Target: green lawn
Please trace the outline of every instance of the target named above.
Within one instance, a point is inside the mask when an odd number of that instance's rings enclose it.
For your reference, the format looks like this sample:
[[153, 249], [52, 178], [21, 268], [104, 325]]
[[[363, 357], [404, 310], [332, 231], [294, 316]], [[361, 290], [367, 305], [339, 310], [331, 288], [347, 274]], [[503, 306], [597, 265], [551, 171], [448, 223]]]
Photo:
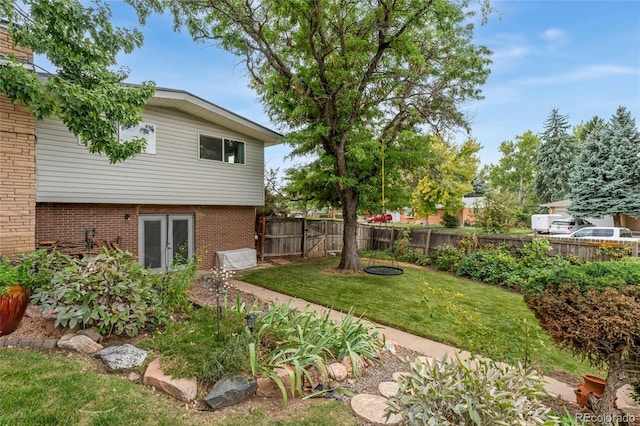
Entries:
[[357, 315], [363, 315], [370, 320], [434, 340], [487, 356], [495, 360], [514, 363], [527, 361], [548, 373], [557, 370], [579, 375], [598, 372], [568, 352], [555, 346], [539, 326], [534, 316], [526, 306], [521, 295], [498, 288], [423, 268], [405, 267], [405, 273], [399, 276], [387, 277], [364, 274], [341, 274], [330, 271], [339, 264], [337, 259], [332, 258], [251, 271], [244, 274], [241, 279], [254, 284], [342, 311], [354, 308]]
[[[282, 409], [275, 417], [272, 411], [253, 410], [250, 414], [223, 410], [213, 412], [196, 410], [162, 393], [126, 380], [119, 374], [100, 373], [96, 367], [96, 361], [85, 355], [48, 354], [33, 350], [0, 348], [0, 425], [171, 425], [217, 425], [226, 426], [263, 425], [296, 426], [300, 425], [353, 426], [358, 424], [347, 405], [336, 401], [316, 400], [314, 404], [302, 404], [293, 412]], [[282, 403], [276, 399], [275, 404]]]

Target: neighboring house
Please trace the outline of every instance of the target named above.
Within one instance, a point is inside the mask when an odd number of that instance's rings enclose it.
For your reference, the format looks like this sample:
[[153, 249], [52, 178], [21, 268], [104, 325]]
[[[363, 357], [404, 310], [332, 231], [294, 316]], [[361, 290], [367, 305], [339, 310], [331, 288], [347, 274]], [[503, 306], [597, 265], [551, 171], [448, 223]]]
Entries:
[[[465, 225], [472, 225], [476, 223], [475, 212], [482, 204], [484, 197], [462, 197], [463, 207], [458, 213], [458, 222], [460, 226]], [[413, 211], [407, 207], [398, 212], [389, 212], [393, 218], [392, 222], [407, 223], [420, 223], [424, 222], [424, 218], [414, 215]], [[437, 213], [428, 216], [428, 225], [438, 225], [442, 224], [442, 217], [444, 214], [444, 207], [439, 204], [436, 207]]]
[[[0, 131], [0, 171], [2, 178], [0, 189], [0, 255], [9, 255], [33, 249], [41, 241], [59, 240], [76, 242], [84, 241], [86, 232], [95, 233], [94, 240], [119, 241], [120, 247], [134, 253], [145, 266], [164, 268], [177, 254], [187, 256], [202, 248], [203, 259], [202, 268], [213, 267], [216, 251], [255, 247], [255, 208], [264, 204], [264, 148], [281, 142], [282, 135], [184, 91], [158, 88], [156, 94], [146, 105], [141, 125], [121, 130], [120, 137], [125, 139], [134, 135], [144, 136], [148, 143], [146, 152], [119, 164], [111, 164], [104, 155], [89, 154], [85, 146], [56, 118], [34, 123], [26, 108], [13, 104], [0, 95], [1, 120]], [[0, 54], [7, 48], [7, 36], [0, 30]]]

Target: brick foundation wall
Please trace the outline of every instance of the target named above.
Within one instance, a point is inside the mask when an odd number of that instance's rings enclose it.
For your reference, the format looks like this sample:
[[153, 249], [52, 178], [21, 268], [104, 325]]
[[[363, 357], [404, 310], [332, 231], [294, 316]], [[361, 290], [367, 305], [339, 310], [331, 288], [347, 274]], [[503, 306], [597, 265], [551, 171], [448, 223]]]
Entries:
[[[27, 108], [21, 105], [13, 104], [6, 96], [0, 95], [0, 255], [10, 257], [16, 254], [33, 250], [35, 246], [35, 228], [36, 224], [35, 211], [36, 176], [35, 169], [35, 122]], [[26, 49], [14, 48], [9, 35], [0, 23], [0, 54], [12, 53], [18, 58], [22, 58], [32, 61], [32, 54]]]
[[[85, 228], [96, 228], [95, 240], [115, 240], [120, 237], [122, 248], [138, 256], [138, 215], [143, 214], [194, 214], [194, 246], [196, 250], [201, 250], [203, 254], [201, 269], [211, 269], [214, 265], [216, 251], [255, 247], [255, 207], [217, 206], [194, 206], [86, 204], [64, 203], [36, 203], [36, 241], [62, 240], [77, 243], [84, 242]], [[129, 215], [129, 220], [125, 219], [125, 215]]]

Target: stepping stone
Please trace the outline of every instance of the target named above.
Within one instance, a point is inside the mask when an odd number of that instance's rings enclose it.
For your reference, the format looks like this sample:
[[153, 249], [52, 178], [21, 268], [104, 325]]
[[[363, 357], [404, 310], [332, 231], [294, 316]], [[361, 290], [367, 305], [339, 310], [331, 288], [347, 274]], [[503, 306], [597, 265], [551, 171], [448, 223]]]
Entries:
[[387, 404], [387, 398], [378, 395], [362, 394], [358, 394], [351, 399], [351, 406], [357, 416], [374, 425], [395, 425], [400, 424], [403, 418], [399, 415], [395, 414], [391, 415], [387, 421], [385, 411]]
[[378, 387], [378, 389], [381, 395], [387, 398], [390, 398], [396, 395], [399, 389], [399, 386], [397, 382], [381, 382]]

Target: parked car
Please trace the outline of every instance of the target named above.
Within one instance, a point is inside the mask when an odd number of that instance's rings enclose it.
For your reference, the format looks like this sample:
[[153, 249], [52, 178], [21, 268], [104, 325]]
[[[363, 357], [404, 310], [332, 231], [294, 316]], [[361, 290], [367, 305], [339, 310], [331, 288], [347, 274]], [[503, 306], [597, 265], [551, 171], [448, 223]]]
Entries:
[[591, 227], [596, 226], [588, 221], [584, 219], [576, 219], [569, 217], [564, 217], [566, 218], [557, 219], [552, 222], [549, 228], [549, 233], [552, 234], [571, 234], [571, 233], [586, 227]]
[[367, 222], [369, 223], [382, 222], [389, 222], [393, 219], [391, 214], [388, 214], [384, 215], [380, 215], [374, 216], [367, 218]]
[[640, 238], [636, 238], [628, 228], [620, 227], [587, 227], [589, 228], [584, 228], [567, 235], [559, 235], [555, 238], [572, 238], [587, 239], [600, 240], [631, 241], [640, 241]]

